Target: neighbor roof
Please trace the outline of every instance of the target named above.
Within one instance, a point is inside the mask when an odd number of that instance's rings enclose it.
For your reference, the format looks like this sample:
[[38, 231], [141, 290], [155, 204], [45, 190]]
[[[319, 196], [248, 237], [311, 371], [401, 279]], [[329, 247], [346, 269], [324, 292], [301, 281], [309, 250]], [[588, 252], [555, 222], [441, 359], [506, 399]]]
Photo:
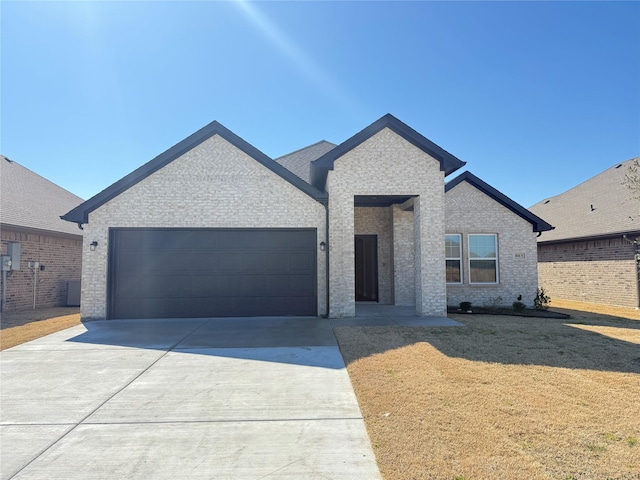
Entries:
[[470, 171], [465, 171], [460, 175], [447, 183], [445, 186], [445, 193], [449, 191], [462, 182], [465, 181], [493, 199], [504, 206], [511, 211], [525, 220], [531, 223], [534, 232], [551, 231], [554, 227], [514, 201], [474, 175]]
[[282, 165], [309, 184], [310, 183], [311, 169], [311, 162], [319, 158], [337, 146], [334, 144], [323, 140], [316, 143], [278, 158], [274, 160]]
[[0, 155], [0, 224], [5, 227], [9, 226], [82, 236], [82, 232], [77, 227], [59, 219], [61, 215], [80, 204], [84, 200], [16, 162]]
[[327, 195], [306, 182], [232, 132], [217, 121], [214, 121], [204, 127], [124, 177], [93, 197], [61, 217], [65, 220], [82, 224], [88, 222], [88, 215], [93, 211], [189, 151], [215, 135], [219, 135], [227, 141], [287, 181], [318, 201], [325, 202]]
[[624, 185], [625, 175], [635, 159], [631, 159], [614, 166], [561, 194], [544, 200], [530, 207], [531, 211], [553, 223], [555, 230], [543, 234], [537, 241], [544, 242], [608, 236], [633, 232], [640, 232], [640, 199], [634, 199], [634, 193]]
[[325, 187], [328, 171], [333, 170], [335, 160], [347, 153], [385, 128], [388, 128], [440, 162], [440, 169], [445, 172], [445, 176], [464, 166], [466, 162], [460, 160], [390, 114], [386, 114], [378, 120], [316, 160], [312, 162], [311, 173], [311, 183], [322, 191]]

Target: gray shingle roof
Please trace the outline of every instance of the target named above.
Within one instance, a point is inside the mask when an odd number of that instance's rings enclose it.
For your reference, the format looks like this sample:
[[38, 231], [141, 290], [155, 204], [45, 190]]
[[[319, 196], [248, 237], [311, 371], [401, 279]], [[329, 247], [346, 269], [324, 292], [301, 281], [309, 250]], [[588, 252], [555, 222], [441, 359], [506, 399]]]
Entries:
[[554, 226], [554, 230], [542, 233], [537, 241], [544, 242], [603, 236], [633, 232], [640, 232], [640, 200], [633, 198], [634, 194], [624, 183], [624, 177], [635, 158], [618, 164], [561, 194], [544, 200], [532, 206], [529, 210]]
[[0, 156], [0, 224], [77, 235], [83, 235], [77, 226], [60, 219], [60, 216], [79, 205], [83, 200], [79, 197], [24, 167], [17, 162], [9, 160], [5, 156]]
[[311, 162], [319, 158], [337, 146], [334, 144], [323, 140], [316, 143], [278, 158], [274, 160], [282, 165], [304, 181], [310, 184], [311, 166]]

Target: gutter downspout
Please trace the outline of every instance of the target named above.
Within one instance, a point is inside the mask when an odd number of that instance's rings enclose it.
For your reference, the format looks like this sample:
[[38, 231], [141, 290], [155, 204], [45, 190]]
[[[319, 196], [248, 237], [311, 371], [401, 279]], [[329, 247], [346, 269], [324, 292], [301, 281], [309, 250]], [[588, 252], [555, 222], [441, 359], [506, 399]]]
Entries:
[[0, 313], [4, 312], [6, 301], [6, 288], [7, 274], [6, 269], [5, 271], [3, 267], [2, 272], [2, 283], [1, 292], [0, 309]]
[[640, 237], [636, 237], [633, 243], [635, 244], [635, 255], [634, 255], [636, 266], [636, 273], [637, 295], [637, 309], [640, 309]]
[[34, 274], [33, 279], [33, 308], [35, 311], [36, 307], [36, 302], [37, 282], [37, 269], [36, 264], [39, 262], [34, 262], [34, 266], [33, 271]]
[[329, 292], [329, 254], [330, 249], [329, 234], [329, 212], [328, 199], [323, 203], [325, 208], [325, 242], [326, 246], [325, 251], [325, 260], [326, 264], [325, 271], [325, 275], [326, 293], [326, 312], [323, 318], [329, 318], [330, 299]]
[[634, 245], [634, 259], [636, 267], [636, 276], [637, 298], [637, 302], [636, 309], [640, 309], [640, 237], [636, 237], [631, 241], [626, 234], [621, 237], [626, 241]]

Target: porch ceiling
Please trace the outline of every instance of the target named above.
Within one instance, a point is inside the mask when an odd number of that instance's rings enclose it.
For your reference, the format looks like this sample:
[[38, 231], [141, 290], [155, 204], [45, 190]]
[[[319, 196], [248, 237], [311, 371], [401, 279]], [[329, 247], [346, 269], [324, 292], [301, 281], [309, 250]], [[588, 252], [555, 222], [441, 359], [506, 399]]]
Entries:
[[401, 204], [416, 196], [414, 195], [356, 195], [354, 198], [354, 207], [387, 207], [393, 204]]

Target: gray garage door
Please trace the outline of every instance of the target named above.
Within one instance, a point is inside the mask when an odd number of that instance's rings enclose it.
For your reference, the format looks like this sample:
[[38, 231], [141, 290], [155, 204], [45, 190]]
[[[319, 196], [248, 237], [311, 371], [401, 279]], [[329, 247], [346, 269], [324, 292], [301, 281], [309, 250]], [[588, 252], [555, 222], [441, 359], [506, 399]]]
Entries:
[[110, 243], [109, 286], [109, 318], [185, 318], [241, 316], [317, 315], [316, 272], [316, 229], [112, 229]]

